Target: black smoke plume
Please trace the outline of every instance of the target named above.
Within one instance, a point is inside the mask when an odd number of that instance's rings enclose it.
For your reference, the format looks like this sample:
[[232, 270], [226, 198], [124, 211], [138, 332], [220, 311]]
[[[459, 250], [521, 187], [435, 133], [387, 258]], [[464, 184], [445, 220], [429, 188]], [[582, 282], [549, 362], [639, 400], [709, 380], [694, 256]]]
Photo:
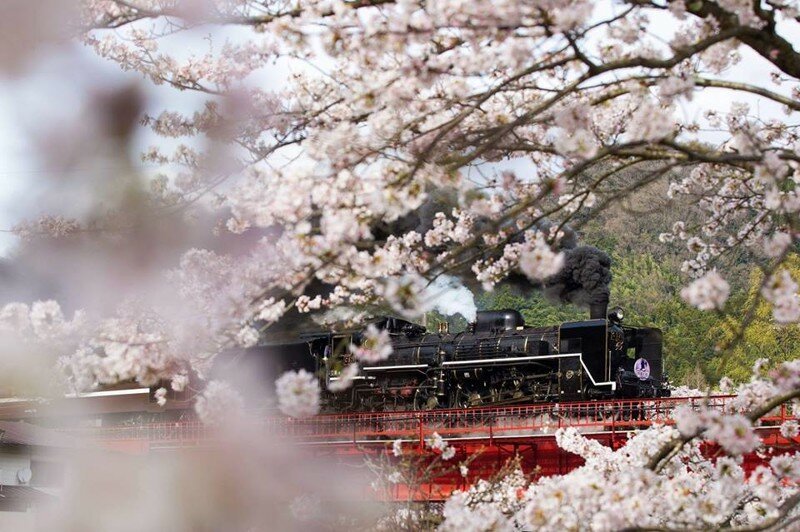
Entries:
[[565, 264], [559, 273], [545, 280], [542, 287], [545, 297], [552, 301], [571, 303], [580, 307], [587, 307], [597, 304], [607, 304], [610, 296], [610, 283], [612, 279], [611, 268], [611, 260], [608, 254], [592, 246], [578, 246], [564, 252]]
[[[518, 295], [529, 297], [536, 292], [541, 292], [549, 301], [562, 304], [569, 303], [584, 308], [599, 304], [607, 304], [610, 296], [611, 268], [611, 260], [608, 254], [593, 246], [578, 245], [578, 236], [575, 230], [565, 223], [557, 229], [562, 233], [557, 245], [564, 254], [564, 267], [559, 273], [540, 283], [533, 282], [525, 275], [518, 271], [511, 272], [498, 286], [506, 286]], [[440, 191], [417, 209], [390, 225], [377, 228], [374, 232], [378, 238], [415, 230], [422, 234], [432, 228], [435, 214], [441, 212], [449, 215], [456, 202], [454, 196]], [[462, 283], [474, 292], [480, 289], [468, 264], [460, 269], [449, 273], [460, 279]], [[475, 221], [475, 234], [481, 233], [484, 227], [487, 231], [491, 226], [491, 220], [487, 218], [480, 218]], [[554, 228], [555, 224], [547, 219], [536, 223], [535, 229], [546, 232]], [[483, 254], [484, 258], [497, 257], [503, 251], [486, 249]], [[516, 234], [510, 242], [522, 242], [524, 235]], [[445, 249], [434, 249], [433, 253], [439, 253]]]
[[525, 297], [530, 297], [536, 292], [541, 292], [550, 302], [562, 304], [568, 303], [585, 309], [597, 304], [607, 304], [610, 298], [611, 268], [611, 259], [608, 254], [593, 246], [583, 245], [565, 249], [562, 245], [561, 250], [564, 254], [564, 266], [559, 273], [541, 282], [534, 282], [519, 271], [510, 272], [509, 276], [497, 285], [508, 287], [513, 293]]

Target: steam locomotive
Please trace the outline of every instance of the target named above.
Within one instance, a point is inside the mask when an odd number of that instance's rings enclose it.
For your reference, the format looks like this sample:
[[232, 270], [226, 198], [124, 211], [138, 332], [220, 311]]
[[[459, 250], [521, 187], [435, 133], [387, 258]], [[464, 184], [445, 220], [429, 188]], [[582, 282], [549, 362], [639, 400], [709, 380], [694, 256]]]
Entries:
[[435, 332], [403, 319], [386, 317], [375, 320], [374, 325], [389, 332], [393, 348], [391, 356], [382, 362], [362, 365], [352, 387], [338, 393], [328, 392], [328, 385], [341, 377], [341, 370], [352, 361], [347, 345], [363, 341], [363, 330], [307, 334], [297, 344], [279, 346], [281, 357], [296, 369], [302, 367], [317, 374], [323, 391], [323, 410], [327, 412], [425, 410], [444, 408], [461, 408], [508, 404], [620, 398], [644, 398], [669, 396], [669, 391], [663, 371], [662, 336], [659, 329], [624, 326], [621, 308], [607, 314], [607, 303], [592, 305], [590, 319], [545, 327], [528, 327], [518, 310], [478, 311], [476, 320], [464, 332], [450, 333], [445, 325]]

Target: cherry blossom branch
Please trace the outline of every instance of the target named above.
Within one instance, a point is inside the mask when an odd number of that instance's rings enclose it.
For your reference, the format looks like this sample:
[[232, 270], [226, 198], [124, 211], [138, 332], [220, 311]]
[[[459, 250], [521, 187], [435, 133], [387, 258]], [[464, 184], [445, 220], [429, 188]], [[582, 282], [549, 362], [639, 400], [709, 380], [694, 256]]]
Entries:
[[[701, 436], [701, 431], [699, 430], [691, 434], [680, 435], [664, 445], [659, 451], [652, 455], [647, 464], [647, 468], [656, 472], [659, 472], [669, 463], [670, 459], [677, 455], [683, 448], [687, 444]], [[776, 408], [794, 399], [800, 397], [800, 388], [780, 395], [772, 398], [760, 407], [752, 410], [745, 415], [745, 416], [752, 424]]]

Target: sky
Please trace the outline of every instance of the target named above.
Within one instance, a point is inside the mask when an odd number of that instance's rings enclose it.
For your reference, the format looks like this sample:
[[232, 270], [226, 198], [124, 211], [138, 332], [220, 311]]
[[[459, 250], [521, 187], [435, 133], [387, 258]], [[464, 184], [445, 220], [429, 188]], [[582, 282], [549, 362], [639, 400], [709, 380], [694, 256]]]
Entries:
[[[40, 145], [34, 139], [44, 139], [45, 146], [66, 141], [79, 133], [75, 128], [82, 123], [81, 116], [86, 113], [85, 104], [87, 90], [107, 89], [116, 84], [121, 84], [130, 78], [76, 46], [71, 46], [66, 49], [43, 49], [28, 69], [13, 76], [0, 77], [0, 181], [0, 229], [7, 230], [22, 218], [44, 214], [41, 201], [47, 194], [48, 180], [62, 177], [44, 164], [46, 155], [37, 151]], [[0, 253], [6, 253], [16, 241], [16, 237], [7, 233], [0, 233]], [[77, 166], [69, 172], [78, 173], [91, 170]], [[63, 203], [67, 203], [67, 198], [61, 198]]]

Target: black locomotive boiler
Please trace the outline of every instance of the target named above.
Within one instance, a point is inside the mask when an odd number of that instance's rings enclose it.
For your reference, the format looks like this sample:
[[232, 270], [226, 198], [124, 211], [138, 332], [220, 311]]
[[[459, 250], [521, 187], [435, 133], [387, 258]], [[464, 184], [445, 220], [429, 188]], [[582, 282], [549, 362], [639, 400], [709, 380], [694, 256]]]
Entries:
[[338, 393], [328, 391], [329, 385], [339, 379], [342, 369], [352, 362], [347, 345], [362, 342], [363, 330], [307, 334], [300, 344], [279, 346], [294, 368], [304, 367], [318, 376], [323, 392], [323, 412], [417, 410], [473, 407], [508, 404], [623, 398], [641, 398], [669, 396], [663, 372], [662, 337], [659, 329], [626, 326], [623, 322], [623, 313], [619, 308], [606, 315], [607, 304], [593, 305], [591, 319], [544, 327], [527, 326], [519, 312], [512, 310], [478, 312], [476, 320], [465, 331], [452, 333], [444, 328], [432, 333], [419, 325], [398, 318], [384, 317], [371, 322], [377, 327], [389, 331], [393, 350], [388, 359], [377, 363], [362, 364], [352, 386]]

